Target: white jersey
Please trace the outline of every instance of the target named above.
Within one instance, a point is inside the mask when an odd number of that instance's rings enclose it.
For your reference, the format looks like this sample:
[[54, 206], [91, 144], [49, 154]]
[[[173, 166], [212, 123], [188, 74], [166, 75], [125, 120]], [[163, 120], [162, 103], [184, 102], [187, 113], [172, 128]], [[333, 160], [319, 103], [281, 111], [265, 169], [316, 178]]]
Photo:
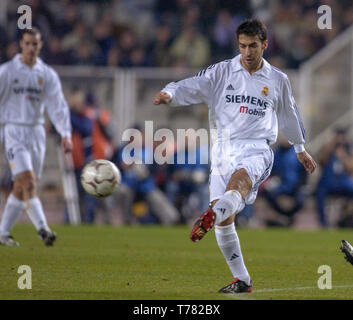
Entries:
[[17, 54], [12, 60], [0, 66], [0, 124], [9, 124], [33, 126], [45, 123], [44, 112], [46, 106], [49, 118], [59, 133], [62, 137], [71, 137], [71, 125], [69, 108], [63, 95], [60, 81], [56, 72], [38, 57], [36, 63], [31, 69], [20, 60], [21, 55]]
[[305, 140], [305, 132], [293, 97], [289, 80], [286, 74], [271, 65], [263, 58], [263, 67], [252, 75], [242, 67], [240, 60], [241, 54], [232, 59], [223, 61], [199, 72], [196, 76], [176, 82], [169, 83], [162, 91], [170, 94], [172, 98], [170, 105], [174, 106], [195, 104], [203, 102], [209, 106], [209, 120], [211, 129], [217, 129], [218, 135], [217, 139], [222, 140], [222, 130], [226, 129], [231, 141], [235, 139], [266, 139], [270, 145], [276, 142], [278, 133], [278, 125], [285, 136], [295, 147], [297, 152], [303, 151]]

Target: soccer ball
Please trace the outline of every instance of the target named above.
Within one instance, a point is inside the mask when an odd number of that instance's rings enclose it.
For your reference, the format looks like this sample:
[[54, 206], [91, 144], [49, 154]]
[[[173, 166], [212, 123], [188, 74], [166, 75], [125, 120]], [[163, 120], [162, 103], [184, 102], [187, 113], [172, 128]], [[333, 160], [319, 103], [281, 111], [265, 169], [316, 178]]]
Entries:
[[121, 174], [118, 168], [111, 162], [107, 160], [99, 159], [98, 160], [94, 160], [87, 164], [84, 168], [81, 175], [81, 183], [86, 192], [94, 196], [99, 197], [106, 197], [114, 193], [117, 189], [121, 182]]

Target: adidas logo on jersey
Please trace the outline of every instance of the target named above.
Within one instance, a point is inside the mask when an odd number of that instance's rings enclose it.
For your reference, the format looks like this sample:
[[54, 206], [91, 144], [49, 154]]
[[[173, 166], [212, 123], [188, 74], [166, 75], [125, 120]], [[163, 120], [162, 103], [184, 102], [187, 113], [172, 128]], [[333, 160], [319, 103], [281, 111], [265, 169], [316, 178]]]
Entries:
[[229, 86], [228, 84], [228, 88], [227, 86], [226, 90], [235, 90], [232, 85], [231, 83]]

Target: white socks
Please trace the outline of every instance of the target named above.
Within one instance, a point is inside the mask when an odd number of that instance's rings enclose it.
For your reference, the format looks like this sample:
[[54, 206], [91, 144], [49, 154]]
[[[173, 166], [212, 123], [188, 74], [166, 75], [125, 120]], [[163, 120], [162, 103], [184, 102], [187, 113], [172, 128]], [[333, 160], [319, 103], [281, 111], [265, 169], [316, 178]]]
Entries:
[[26, 210], [28, 214], [29, 217], [37, 230], [38, 231], [41, 229], [46, 229], [44, 230], [50, 231], [50, 229], [47, 223], [42, 206], [40, 199], [37, 197], [30, 199], [26, 201], [26, 206], [27, 204]]
[[48, 225], [45, 217], [40, 199], [38, 197], [32, 198], [25, 202], [18, 199], [11, 193], [7, 200], [3, 215], [1, 220], [0, 229], [0, 236], [9, 236], [11, 231], [11, 230], [24, 209], [26, 209], [29, 217], [37, 230], [44, 229], [50, 232], [50, 229]]
[[245, 266], [241, 251], [240, 244], [237, 233], [236, 232], [234, 223], [226, 226], [215, 226], [215, 233], [218, 245], [223, 254], [230, 269], [233, 275], [233, 277], [246, 282], [247, 285], [250, 285], [250, 277], [248, 272]]
[[11, 193], [8, 198], [5, 207], [1, 221], [0, 228], [0, 236], [9, 236], [10, 232], [17, 220], [21, 214], [25, 206], [24, 202], [18, 199]]
[[213, 207], [212, 209], [216, 214], [215, 225], [219, 224], [234, 214], [238, 213], [239, 212], [244, 208], [245, 204], [240, 193], [238, 191], [234, 190], [230, 190], [226, 192], [225, 192], [223, 196], [219, 199]]

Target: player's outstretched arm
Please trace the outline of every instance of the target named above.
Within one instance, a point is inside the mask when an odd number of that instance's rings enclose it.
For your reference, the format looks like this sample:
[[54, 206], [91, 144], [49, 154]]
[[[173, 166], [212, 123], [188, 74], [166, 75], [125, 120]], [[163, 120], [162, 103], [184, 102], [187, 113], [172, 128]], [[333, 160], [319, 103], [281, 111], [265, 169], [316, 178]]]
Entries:
[[299, 161], [304, 167], [308, 173], [312, 174], [315, 170], [317, 166], [316, 162], [313, 159], [306, 151], [298, 153], [297, 152], [297, 157]]
[[168, 104], [170, 102], [171, 98], [169, 94], [165, 92], [161, 91], [159, 91], [155, 96], [153, 102], [153, 104], [157, 105], [164, 104]]

